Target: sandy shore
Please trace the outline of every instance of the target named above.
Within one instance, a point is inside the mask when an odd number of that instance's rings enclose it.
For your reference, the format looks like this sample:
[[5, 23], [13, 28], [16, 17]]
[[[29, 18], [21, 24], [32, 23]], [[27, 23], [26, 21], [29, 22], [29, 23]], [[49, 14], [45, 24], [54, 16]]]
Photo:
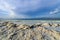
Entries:
[[17, 24], [13, 22], [1, 22], [0, 25], [0, 40], [60, 40], [60, 24], [59, 23], [55, 23], [51, 22], [49, 23], [45, 22], [41, 23], [43, 22], [39, 23], [41, 22], [30, 25], [26, 24]]

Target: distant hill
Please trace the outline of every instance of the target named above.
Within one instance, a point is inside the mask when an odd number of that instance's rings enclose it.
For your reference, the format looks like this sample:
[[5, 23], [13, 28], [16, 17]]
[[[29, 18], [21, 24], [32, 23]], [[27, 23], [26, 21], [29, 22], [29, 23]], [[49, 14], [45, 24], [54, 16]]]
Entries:
[[49, 18], [43, 17], [41, 18], [11, 18], [13, 19], [8, 18], [4, 19], [6, 18], [0, 18], [0, 20], [60, 20], [60, 18]]
[[55, 18], [51, 17], [53, 18], [49, 17], [42, 17], [40, 18], [15, 18], [12, 20], [60, 20], [60, 18]]

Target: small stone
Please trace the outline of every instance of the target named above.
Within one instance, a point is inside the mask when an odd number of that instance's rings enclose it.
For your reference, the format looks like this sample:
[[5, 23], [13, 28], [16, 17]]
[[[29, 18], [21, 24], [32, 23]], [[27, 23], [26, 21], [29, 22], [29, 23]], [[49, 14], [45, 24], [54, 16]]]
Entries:
[[55, 23], [52, 24], [53, 27], [57, 27], [59, 25]]
[[38, 23], [34, 25], [38, 26], [41, 26], [43, 24], [41, 23]]
[[6, 26], [9, 28], [13, 27], [17, 27], [17, 24], [16, 24], [9, 22], [8, 22]]
[[30, 27], [30, 28], [34, 28], [38, 27], [42, 25], [42, 23], [38, 23], [36, 24], [35, 24], [31, 26]]
[[42, 23], [42, 26], [50, 26], [49, 23]]
[[29, 26], [25, 24], [22, 24], [17, 27], [19, 29], [28, 29], [29, 27]]
[[9, 22], [4, 22], [3, 21], [2, 26], [6, 26], [8, 23]]
[[2, 23], [0, 23], [0, 27], [2, 27]]

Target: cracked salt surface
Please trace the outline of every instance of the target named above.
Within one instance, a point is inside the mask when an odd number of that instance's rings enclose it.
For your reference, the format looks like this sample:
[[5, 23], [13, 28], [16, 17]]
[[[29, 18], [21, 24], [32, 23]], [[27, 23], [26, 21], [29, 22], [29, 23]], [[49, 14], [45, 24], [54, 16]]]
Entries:
[[58, 32], [60, 32], [60, 27], [44, 27], [49, 30], [54, 30]]
[[[60, 34], [59, 33], [60, 33], [60, 26], [55, 27], [55, 26], [43, 26], [43, 27], [42, 26], [38, 26], [38, 23], [37, 26], [36, 25], [33, 25], [33, 27], [30, 26], [32, 28], [24, 29], [23, 27], [22, 29], [19, 29], [17, 27], [20, 27], [21, 26], [13, 27], [13, 26], [9, 28], [9, 27], [11, 24], [9, 26], [6, 26], [6, 25], [5, 26], [2, 26], [0, 27], [0, 40], [60, 40]], [[18, 25], [18, 22], [17, 22], [17, 25]], [[35, 24], [35, 22], [33, 24]], [[22, 26], [24, 26], [23, 24]], [[36, 26], [35, 28], [34, 26]], [[42, 22], [45, 23], [45, 22]], [[26, 27], [26, 25], [25, 26]], [[16, 22], [15, 22], [16, 23]], [[29, 22], [28, 22], [29, 23]], [[40, 23], [40, 22], [39, 22]], [[9, 24], [9, 23], [8, 23]], [[14, 25], [14, 24], [13, 24]], [[20, 25], [20, 24], [19, 24]]]

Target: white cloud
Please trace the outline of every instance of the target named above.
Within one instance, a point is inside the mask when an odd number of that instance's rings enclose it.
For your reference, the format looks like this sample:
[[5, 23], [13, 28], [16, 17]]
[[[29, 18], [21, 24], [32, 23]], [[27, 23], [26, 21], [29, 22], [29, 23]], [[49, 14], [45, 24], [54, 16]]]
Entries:
[[[11, 5], [13, 5], [16, 6], [16, 9], [18, 8], [18, 10], [20, 10], [20, 12], [27, 12], [27, 11], [33, 11], [37, 9], [40, 8], [41, 5], [41, 0], [24, 0], [25, 1], [17, 0], [13, 2], [14, 4]], [[14, 5], [15, 3], [16, 5]], [[20, 8], [20, 9], [19, 8]]]
[[[60, 0], [55, 1], [57, 0], [0, 0], [0, 9], [6, 11], [7, 11], [7, 13], [3, 13], [3, 14], [7, 14], [7, 16], [11, 17], [9, 18], [14, 17], [12, 18], [18, 17], [23, 18], [30, 17], [27, 15], [25, 15], [25, 12], [31, 11], [34, 12], [32, 11], [37, 11], [37, 9], [41, 9], [41, 8], [53, 6], [58, 4]], [[49, 13], [52, 14], [54, 14], [59, 11], [57, 9]], [[24, 13], [22, 14], [23, 13], [19, 13], [19, 16], [17, 12], [22, 12]], [[16, 12], [14, 11], [15, 9], [16, 11]], [[37, 14], [36, 16], [38, 16]]]
[[55, 10], [50, 12], [50, 14], [58, 14], [60, 12], [60, 8], [56, 8]]
[[[37, 11], [38, 9], [42, 9], [46, 7], [47, 8], [54, 6], [60, 3], [60, 0], [55, 1], [57, 0], [6, 0], [7, 2], [16, 7], [16, 11], [18, 12], [22, 12], [18, 14], [23, 14], [21, 13], [25, 14], [25, 12], [31, 11], [34, 12], [32, 11]], [[33, 12], [33, 14], [34, 14], [34, 13]]]
[[8, 13], [4, 13], [2, 14], [6, 14], [10, 17], [11, 15], [11, 17], [15, 15], [14, 11], [11, 9], [13, 9], [15, 8], [11, 6], [11, 5], [4, 1], [1, 1], [0, 6], [0, 10], [6, 11]]
[[[6, 11], [7, 13], [2, 13], [2, 14], [6, 14], [7, 16], [5, 16], [4, 18], [19, 18], [20, 17], [20, 18], [24, 18], [27, 17], [27, 15], [26, 16], [21, 14], [20, 15], [17, 15], [17, 13], [15, 13], [13, 10], [15, 10], [15, 6], [11, 6], [9, 3], [6, 2], [6, 1], [3, 1], [3, 0], [1, 1], [1, 3], [0, 3], [0, 10]], [[3, 17], [2, 17], [3, 18]]]

